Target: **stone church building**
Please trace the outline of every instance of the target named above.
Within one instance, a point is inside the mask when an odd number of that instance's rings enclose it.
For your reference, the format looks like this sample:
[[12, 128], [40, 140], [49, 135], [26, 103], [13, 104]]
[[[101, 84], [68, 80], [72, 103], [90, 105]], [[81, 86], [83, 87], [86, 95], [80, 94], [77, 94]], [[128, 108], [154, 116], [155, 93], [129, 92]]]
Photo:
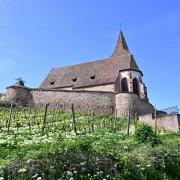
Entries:
[[15, 85], [8, 87], [5, 97], [7, 99], [22, 104], [37, 104], [41, 103], [43, 104], [48, 103], [53, 106], [60, 104], [74, 104], [78, 109], [90, 108], [101, 113], [105, 113], [112, 114], [116, 108], [118, 113], [123, 113], [129, 108], [140, 115], [152, 113], [154, 112], [153, 106], [149, 103], [146, 86], [142, 79], [143, 75], [142, 71], [139, 68], [134, 57], [129, 49], [126, 41], [122, 32], [121, 31], [115, 49], [111, 56], [102, 60], [98, 60], [80, 64], [57, 68], [53, 68], [42, 83], [39, 88], [34, 89]]

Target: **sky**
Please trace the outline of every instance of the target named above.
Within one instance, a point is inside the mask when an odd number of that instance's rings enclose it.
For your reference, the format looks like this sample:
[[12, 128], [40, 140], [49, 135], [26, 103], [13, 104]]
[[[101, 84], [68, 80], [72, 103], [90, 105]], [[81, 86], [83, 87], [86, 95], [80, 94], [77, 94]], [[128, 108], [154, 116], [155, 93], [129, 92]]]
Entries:
[[37, 0], [0, 0], [0, 92], [5, 92], [6, 87], [15, 83], [15, 78], [22, 77], [26, 82], [26, 86], [31, 87], [38, 87], [53, 67], [61, 67], [67, 65], [74, 64], [106, 58], [110, 56], [114, 50], [120, 29], [124, 34], [130, 50], [133, 54], [139, 67], [142, 71], [144, 75], [143, 79], [148, 89], [148, 95], [151, 103], [159, 109], [162, 109], [176, 105], [180, 107], [180, 0], [138, 0], [134, 1], [130, 0]]

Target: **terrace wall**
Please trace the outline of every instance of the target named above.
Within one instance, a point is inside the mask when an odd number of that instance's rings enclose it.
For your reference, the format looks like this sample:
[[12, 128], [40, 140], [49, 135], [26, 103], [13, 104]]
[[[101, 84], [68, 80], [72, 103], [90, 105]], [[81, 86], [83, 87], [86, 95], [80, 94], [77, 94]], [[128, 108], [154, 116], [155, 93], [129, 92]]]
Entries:
[[[167, 115], [163, 117], [157, 119], [157, 126], [158, 126], [165, 129], [170, 131], [177, 132], [180, 130], [180, 115]], [[153, 126], [155, 125], [155, 119], [153, 119], [152, 114], [150, 114], [148, 115], [140, 116], [139, 118], [141, 122], [144, 122], [149, 124]]]
[[137, 115], [141, 114], [152, 113], [154, 112], [152, 105], [145, 101], [140, 100], [138, 96], [132, 93], [118, 93], [108, 92], [76, 90], [77, 91], [71, 90], [73, 91], [67, 90], [54, 90], [36, 89], [32, 89], [24, 87], [16, 86], [12, 86], [7, 88], [6, 97], [7, 100], [13, 101], [23, 105], [26, 104], [44, 104], [42, 105], [48, 104], [54, 107], [60, 105], [67, 109], [70, 109], [72, 102], [77, 110], [83, 110], [90, 109], [97, 113], [113, 114], [116, 107], [118, 116], [123, 116], [128, 110], [130, 107], [132, 112], [136, 112]]
[[114, 112], [115, 102], [114, 98], [115, 98], [114, 94], [112, 93], [98, 92], [94, 92], [74, 91], [49, 91], [44, 90], [42, 91], [36, 90], [32, 90], [30, 93], [32, 97], [31, 102], [29, 103], [37, 104], [41, 103], [43, 104], [47, 103], [51, 106], [61, 105], [65, 105], [65, 108], [70, 108], [71, 104], [73, 103], [76, 109], [81, 110], [90, 109], [96, 112], [100, 113], [111, 114]]

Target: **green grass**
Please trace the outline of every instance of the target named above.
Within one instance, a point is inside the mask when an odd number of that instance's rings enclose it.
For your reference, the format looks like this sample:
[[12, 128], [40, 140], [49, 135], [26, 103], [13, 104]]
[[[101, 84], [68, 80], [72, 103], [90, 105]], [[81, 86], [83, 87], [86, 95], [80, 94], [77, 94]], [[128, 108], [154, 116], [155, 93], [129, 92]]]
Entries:
[[[127, 136], [127, 119], [117, 119], [117, 131], [113, 132], [113, 116], [97, 115], [94, 122], [95, 131], [91, 129], [92, 122], [91, 120], [89, 125], [88, 117], [81, 113], [76, 114], [78, 126], [78, 135], [75, 134], [72, 124], [72, 118], [71, 113], [56, 112], [56, 117], [55, 119], [52, 112], [48, 112], [46, 128], [42, 133], [42, 126], [44, 111], [43, 109], [37, 110], [35, 118], [33, 112], [27, 116], [29, 108], [21, 109], [18, 114], [12, 116], [11, 126], [9, 132], [5, 126], [6, 121], [9, 116], [9, 108], [3, 108], [0, 112], [1, 121], [0, 140], [0, 178], [9, 179], [49, 179], [53, 180], [60, 179], [83, 179], [140, 179], [158, 179], [180, 179], [180, 133], [161, 133], [159, 136], [161, 143], [153, 147], [150, 143], [141, 143], [137, 142], [133, 133], [135, 129], [131, 124], [131, 135]], [[31, 124], [31, 130], [26, 122], [30, 120]], [[17, 120], [21, 125], [17, 130]], [[90, 119], [93, 120], [91, 115]]]

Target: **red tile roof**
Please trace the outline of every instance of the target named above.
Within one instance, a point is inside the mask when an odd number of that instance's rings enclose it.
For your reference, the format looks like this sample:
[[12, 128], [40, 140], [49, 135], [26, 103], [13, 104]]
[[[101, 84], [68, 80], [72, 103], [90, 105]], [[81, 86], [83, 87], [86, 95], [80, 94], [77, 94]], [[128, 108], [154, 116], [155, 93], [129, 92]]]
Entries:
[[[119, 36], [115, 50], [111, 57], [107, 58], [108, 59], [94, 61], [65, 67], [59, 68], [53, 68], [41, 85], [40, 88], [51, 88], [49, 89], [68, 87], [79, 88], [107, 84], [114, 83], [118, 77], [119, 71], [128, 70], [133, 70], [141, 72], [139, 69], [133, 56], [129, 51], [126, 41], [122, 32], [121, 32]], [[95, 76], [92, 78], [90, 77]]]

